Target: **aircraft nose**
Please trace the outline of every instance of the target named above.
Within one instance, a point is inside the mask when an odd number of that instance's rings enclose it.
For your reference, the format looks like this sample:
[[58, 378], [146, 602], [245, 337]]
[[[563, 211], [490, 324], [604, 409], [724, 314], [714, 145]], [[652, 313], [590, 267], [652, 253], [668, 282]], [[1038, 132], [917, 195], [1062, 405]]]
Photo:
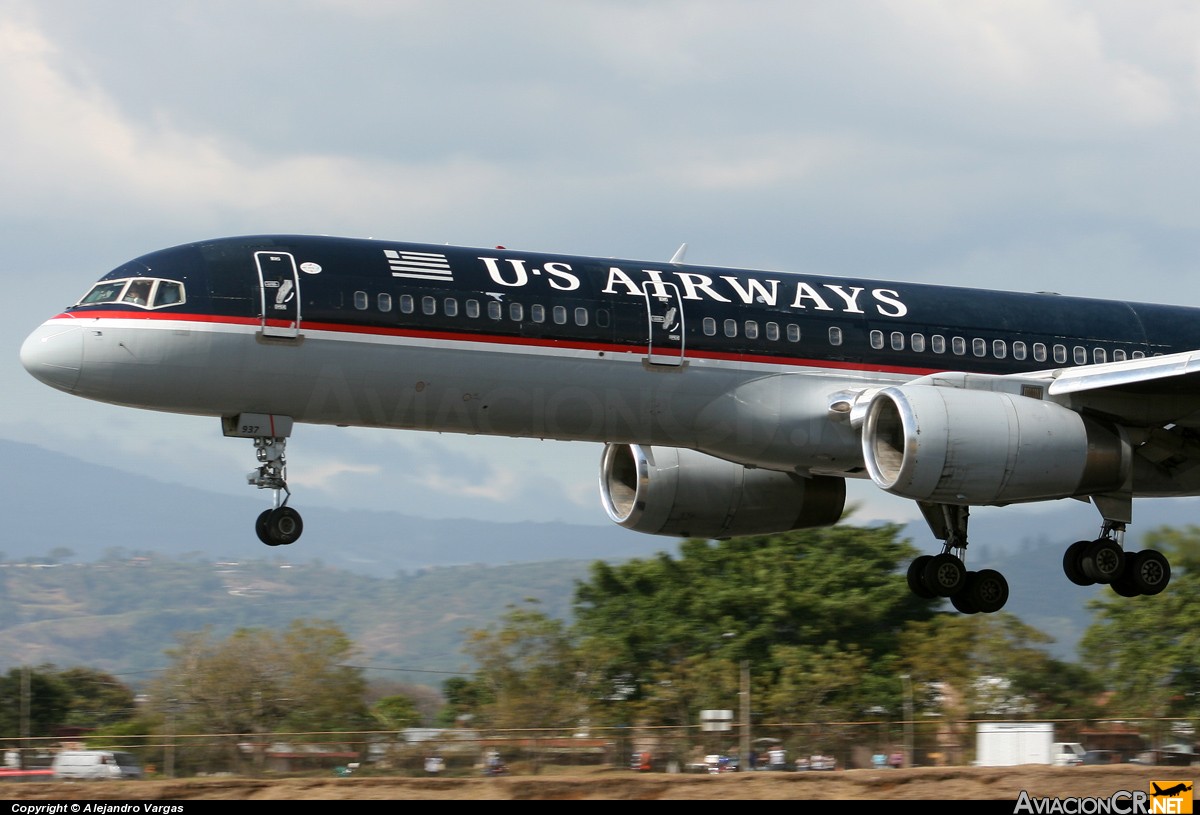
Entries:
[[39, 327], [26, 338], [20, 350], [21, 363], [28, 372], [40, 381], [52, 387], [69, 392], [74, 389], [80, 374], [83, 352], [82, 330], [79, 326], [51, 320]]

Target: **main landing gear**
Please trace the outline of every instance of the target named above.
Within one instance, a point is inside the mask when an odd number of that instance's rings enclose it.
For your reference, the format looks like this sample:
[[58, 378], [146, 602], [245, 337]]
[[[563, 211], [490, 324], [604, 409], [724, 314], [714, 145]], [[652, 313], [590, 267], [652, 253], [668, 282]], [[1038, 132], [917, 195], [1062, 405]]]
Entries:
[[[967, 540], [968, 507], [917, 502], [935, 536], [945, 543], [940, 554], [919, 556], [912, 561], [907, 572], [907, 583], [913, 593], [925, 599], [948, 597], [955, 609], [963, 613], [992, 613], [1001, 609], [1008, 599], [1009, 589], [1006, 579], [996, 570], [967, 571], [964, 563]], [[1122, 545], [1127, 522], [1106, 517], [1098, 539], [1077, 541], [1068, 547], [1063, 557], [1063, 570], [1070, 581], [1081, 586], [1106, 584], [1123, 597], [1158, 594], [1167, 587], [1171, 572], [1167, 558], [1156, 550], [1148, 549], [1135, 553], [1125, 552]], [[1096, 504], [1116, 508], [1122, 503], [1096, 500]]]
[[286, 505], [291, 495], [286, 483], [286, 441], [291, 432], [292, 420], [288, 417], [264, 414], [241, 414], [222, 419], [224, 435], [253, 439], [259, 467], [247, 475], [248, 483], [260, 489], [273, 489], [273, 507], [260, 513], [255, 524], [255, 530], [259, 539], [268, 546], [289, 545], [299, 538], [303, 530], [303, 523], [299, 512]]
[[1170, 564], [1166, 557], [1156, 550], [1148, 549], [1133, 553], [1124, 552], [1122, 544], [1125, 530], [1125, 522], [1105, 520], [1100, 536], [1094, 541], [1080, 540], [1070, 545], [1064, 554], [1063, 569], [1070, 582], [1083, 586], [1106, 583], [1120, 596], [1127, 597], [1156, 595], [1167, 587], [1171, 575]]
[[955, 609], [965, 614], [982, 613], [993, 613], [1003, 608], [1009, 596], [1009, 586], [1002, 574], [994, 570], [967, 571], [964, 561], [967, 543], [968, 507], [917, 502], [935, 535], [945, 543], [941, 554], [919, 556], [908, 566], [907, 579], [910, 590], [920, 597], [927, 599], [938, 597], [948, 597]]

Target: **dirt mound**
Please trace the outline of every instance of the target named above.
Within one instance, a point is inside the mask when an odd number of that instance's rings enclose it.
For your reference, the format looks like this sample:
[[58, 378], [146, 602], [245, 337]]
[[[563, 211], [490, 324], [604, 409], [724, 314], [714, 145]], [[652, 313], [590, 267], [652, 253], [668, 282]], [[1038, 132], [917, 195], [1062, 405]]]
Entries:
[[1151, 781], [1182, 780], [1191, 783], [1193, 768], [1128, 765], [1066, 767], [1029, 766], [997, 768], [968, 767], [818, 772], [768, 772], [697, 775], [646, 773], [612, 769], [568, 775], [416, 778], [391, 777], [217, 778], [78, 783], [6, 783], [3, 789], [8, 800], [132, 800], [143, 801], [234, 800], [896, 800], [1017, 800], [1023, 791], [1033, 798], [1108, 798], [1119, 791], [1149, 792]]

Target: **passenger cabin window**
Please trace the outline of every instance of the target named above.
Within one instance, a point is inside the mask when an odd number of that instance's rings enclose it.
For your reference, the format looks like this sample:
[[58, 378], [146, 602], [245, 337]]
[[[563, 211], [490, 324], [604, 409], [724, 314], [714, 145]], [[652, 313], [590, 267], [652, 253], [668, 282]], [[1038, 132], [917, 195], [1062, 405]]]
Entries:
[[966, 351], [966, 342], [964, 338], [960, 337], [953, 337], [951, 342], [952, 352], [956, 355], [965, 355]]
[[1020, 361], [1025, 360], [1027, 356], [1027, 347], [1025, 342], [1021, 341], [1014, 341], [1012, 346], [1013, 358]]
[[759, 331], [757, 322], [752, 320], [747, 320], [744, 325], [744, 333], [747, 339], [757, 339]]
[[877, 350], [882, 350], [884, 346], [883, 332], [879, 330], [872, 330], [869, 335], [870, 344], [872, 349]]
[[724, 332], [726, 336], [732, 338], [737, 336], [737, 324], [735, 319], [726, 319], [724, 322]]
[[933, 335], [931, 338], [931, 350], [937, 354], [944, 354], [946, 351], [946, 341], [944, 336], [940, 335]]
[[801, 333], [799, 325], [795, 324], [788, 324], [786, 329], [788, 342], [798, 342], [801, 338]]
[[488, 302], [487, 308], [488, 318], [495, 320], [500, 320], [502, 317], [502, 307], [499, 301], [492, 300]]
[[843, 333], [841, 327], [830, 327], [828, 330], [828, 337], [830, 345], [839, 346], [843, 343]]
[[576, 325], [581, 327], [589, 325], [589, 315], [587, 309], [583, 307], [577, 307], [575, 310], [575, 319]]
[[1113, 361], [1125, 361], [1127, 357], [1126, 356], [1126, 352], [1122, 349], [1115, 349], [1113, 353]]
[[981, 357], [986, 356], [987, 352], [987, 344], [985, 340], [981, 338], [974, 338], [972, 342], [972, 351], [975, 357]]
[[1099, 364], [1107, 362], [1106, 355], [1106, 350], [1103, 348], [1096, 348], [1093, 352], [1093, 362]]
[[778, 341], [780, 338], [780, 329], [778, 324], [774, 322], [767, 322], [765, 326], [765, 336], [770, 341]]
[[449, 317], [457, 316], [458, 312], [458, 304], [456, 298], [446, 298], [443, 303], [444, 314]]
[[474, 319], [479, 317], [481, 313], [479, 301], [472, 299], [468, 299], [465, 304], [465, 312], [468, 317]]
[[900, 351], [904, 350], [905, 344], [905, 339], [903, 333], [898, 331], [896, 332], [892, 332], [890, 337], [892, 350]]
[[1060, 344], [1055, 344], [1053, 347], [1053, 357], [1055, 362], [1059, 364], [1065, 364], [1067, 360], [1067, 350], [1065, 346]]
[[567, 312], [566, 307], [560, 305], [558, 306], [554, 306], [552, 310], [552, 316], [554, 324], [563, 325], [567, 323]]
[[1037, 362], [1045, 362], [1048, 358], [1046, 344], [1038, 342], [1033, 345], [1033, 359]]
[[436, 314], [436, 299], [432, 296], [423, 296], [421, 303], [422, 313], [431, 316]]
[[705, 317], [702, 321], [702, 331], [707, 336], [715, 336], [717, 330], [715, 317]]
[[913, 333], [910, 338], [911, 348], [914, 352], [924, 352], [926, 345], [926, 339], [924, 335], [919, 333]]
[[355, 291], [353, 295], [353, 304], [355, 309], [360, 310], [364, 310], [368, 308], [369, 302], [369, 297], [365, 291]]
[[509, 312], [510, 319], [515, 322], [521, 322], [524, 318], [524, 308], [522, 304], [513, 302], [515, 303], [510, 303]]
[[993, 356], [999, 359], [1004, 359], [1007, 355], [1007, 350], [1005, 341], [996, 339], [992, 342]]
[[390, 312], [392, 309], [392, 296], [388, 293], [381, 293], [377, 295], [377, 307], [380, 312]]
[[412, 295], [404, 294], [399, 299], [400, 311], [405, 314], [411, 314], [414, 310], [414, 299]]
[[536, 323], [544, 323], [546, 318], [545, 308], [544, 305], [538, 304], [533, 304], [530, 308], [530, 316], [532, 321]]
[[1073, 357], [1075, 364], [1083, 365], [1087, 363], [1087, 357], [1088, 359], [1087, 350], [1081, 346], [1075, 346], [1073, 349]]
[[177, 281], [138, 277], [107, 281], [95, 284], [92, 288], [76, 305], [81, 306], [114, 303], [150, 308], [160, 308], [182, 304], [186, 298], [183, 284]]

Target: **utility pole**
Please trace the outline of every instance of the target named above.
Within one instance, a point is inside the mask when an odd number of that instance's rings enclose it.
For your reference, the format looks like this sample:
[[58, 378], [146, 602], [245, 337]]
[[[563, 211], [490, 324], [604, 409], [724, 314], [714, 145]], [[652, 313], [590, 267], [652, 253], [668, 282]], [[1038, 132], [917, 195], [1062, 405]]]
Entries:
[[908, 674], [901, 675], [902, 683], [904, 710], [904, 726], [906, 749], [906, 761], [908, 767], [915, 766], [915, 757], [913, 753], [913, 707], [911, 679]]
[[31, 708], [31, 682], [30, 669], [27, 665], [22, 667], [21, 673], [20, 708], [20, 737], [22, 741], [22, 746], [29, 747]]
[[741, 707], [740, 716], [742, 724], [740, 749], [741, 753], [741, 769], [746, 772], [754, 768], [749, 765], [751, 738], [750, 673], [748, 660], [742, 660], [741, 665]]

